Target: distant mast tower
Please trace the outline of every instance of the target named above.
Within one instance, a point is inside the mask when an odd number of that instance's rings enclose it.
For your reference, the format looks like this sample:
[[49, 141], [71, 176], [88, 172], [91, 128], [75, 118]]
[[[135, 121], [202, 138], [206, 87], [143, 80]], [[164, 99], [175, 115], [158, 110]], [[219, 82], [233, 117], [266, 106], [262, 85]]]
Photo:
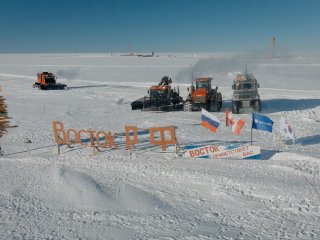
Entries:
[[271, 49], [269, 50], [271, 50], [270, 54], [270, 58], [274, 58], [275, 56], [275, 44], [276, 40], [274, 36], [272, 36], [271, 41]]

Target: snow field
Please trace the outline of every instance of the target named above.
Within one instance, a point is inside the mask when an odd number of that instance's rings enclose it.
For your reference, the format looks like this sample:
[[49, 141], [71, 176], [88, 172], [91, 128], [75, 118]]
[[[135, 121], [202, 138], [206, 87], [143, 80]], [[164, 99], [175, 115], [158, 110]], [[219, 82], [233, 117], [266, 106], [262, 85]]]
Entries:
[[[174, 57], [162, 56], [155, 58], [122, 57], [118, 55], [98, 54], [34, 54], [28, 55], [0, 55], [0, 81], [12, 125], [17, 124], [18, 128], [9, 128], [7, 134], [2, 137], [1, 144], [3, 155], [0, 160], [0, 239], [222, 239], [318, 239], [320, 235], [318, 224], [320, 219], [320, 201], [310, 182], [319, 188], [319, 155], [320, 87], [317, 80], [320, 56], [304, 55], [270, 60], [256, 57], [251, 60], [246, 56], [226, 54], [213, 54], [195, 58], [192, 54], [178, 54]], [[284, 115], [296, 133], [297, 141], [295, 145], [280, 142], [275, 130], [273, 134], [254, 131], [254, 142], [263, 148], [261, 161], [190, 159], [176, 156], [170, 147], [167, 154], [161, 153], [160, 148], [145, 143], [142, 148], [131, 155], [123, 148], [124, 125], [135, 125], [141, 128], [172, 125], [177, 127], [176, 134], [181, 145], [194, 144], [249, 144], [251, 114], [245, 111], [239, 115], [247, 122], [240, 136], [232, 135], [231, 130], [223, 126], [224, 112], [214, 113], [223, 123], [215, 136], [200, 126], [200, 112], [170, 112], [166, 113], [131, 111], [130, 102], [146, 94], [149, 86], [157, 83], [163, 75], [171, 76], [175, 87], [179, 86], [181, 94], [185, 99], [192, 66], [195, 75], [212, 75], [223, 95], [223, 108], [230, 106], [232, 77], [248, 62], [248, 70], [256, 76], [261, 85], [262, 111], [276, 122]], [[53, 141], [52, 120], [63, 121], [65, 128], [105, 130], [118, 133], [119, 150], [106, 150], [94, 156], [91, 148], [63, 147], [59, 157]], [[31, 87], [37, 72], [46, 70], [56, 72], [59, 82], [68, 84], [69, 89], [65, 91], [40, 91]], [[24, 143], [27, 138], [32, 143]]]

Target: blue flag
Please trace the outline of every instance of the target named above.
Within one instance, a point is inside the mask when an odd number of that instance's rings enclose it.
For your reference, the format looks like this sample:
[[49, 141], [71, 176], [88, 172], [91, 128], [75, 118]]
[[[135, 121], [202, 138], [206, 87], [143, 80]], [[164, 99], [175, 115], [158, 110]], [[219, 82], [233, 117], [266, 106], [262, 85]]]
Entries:
[[252, 128], [255, 129], [263, 131], [272, 132], [273, 123], [274, 123], [269, 117], [255, 113], [252, 113]]

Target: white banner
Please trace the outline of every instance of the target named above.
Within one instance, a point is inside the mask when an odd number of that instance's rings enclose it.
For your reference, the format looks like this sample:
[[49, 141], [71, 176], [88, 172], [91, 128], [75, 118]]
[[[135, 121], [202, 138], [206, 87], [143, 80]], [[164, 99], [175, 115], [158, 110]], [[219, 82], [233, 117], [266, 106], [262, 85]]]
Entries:
[[187, 150], [184, 155], [185, 157], [194, 158], [206, 158], [221, 159], [225, 158], [236, 159], [260, 159], [260, 157], [261, 151], [260, 146], [221, 146], [210, 145], [206, 146], [186, 146], [185, 149]]

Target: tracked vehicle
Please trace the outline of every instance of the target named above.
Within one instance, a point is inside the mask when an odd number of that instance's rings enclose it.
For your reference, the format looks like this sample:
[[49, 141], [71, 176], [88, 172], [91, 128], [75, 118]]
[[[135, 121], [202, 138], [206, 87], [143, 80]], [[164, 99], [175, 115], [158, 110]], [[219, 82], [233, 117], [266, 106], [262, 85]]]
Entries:
[[151, 86], [148, 91], [148, 96], [143, 97], [136, 100], [131, 103], [132, 110], [155, 111], [177, 111], [183, 109], [183, 98], [179, 94], [179, 90], [172, 89], [170, 85], [172, 81], [168, 81], [163, 79], [162, 77], [162, 81], [157, 85]]
[[253, 75], [253, 74], [248, 73], [244, 74], [237, 74], [232, 86], [233, 91], [232, 100], [232, 113], [239, 114], [240, 109], [243, 108], [252, 108], [254, 111], [261, 112], [261, 103], [260, 96], [258, 93], [258, 88], [260, 87], [256, 79]]
[[37, 75], [37, 80], [33, 85], [34, 88], [38, 88], [42, 90], [60, 90], [67, 89], [67, 85], [65, 84], [57, 83], [56, 80], [57, 78], [53, 73], [49, 72], [39, 72]]
[[189, 93], [184, 103], [184, 111], [195, 111], [200, 110], [203, 108], [207, 110], [213, 112], [219, 112], [222, 106], [222, 94], [218, 91], [218, 87], [214, 88], [212, 88], [212, 83], [211, 85], [212, 78], [208, 77], [203, 77], [201, 78], [196, 78], [195, 83], [195, 87], [193, 83], [190, 89], [188, 88]]

